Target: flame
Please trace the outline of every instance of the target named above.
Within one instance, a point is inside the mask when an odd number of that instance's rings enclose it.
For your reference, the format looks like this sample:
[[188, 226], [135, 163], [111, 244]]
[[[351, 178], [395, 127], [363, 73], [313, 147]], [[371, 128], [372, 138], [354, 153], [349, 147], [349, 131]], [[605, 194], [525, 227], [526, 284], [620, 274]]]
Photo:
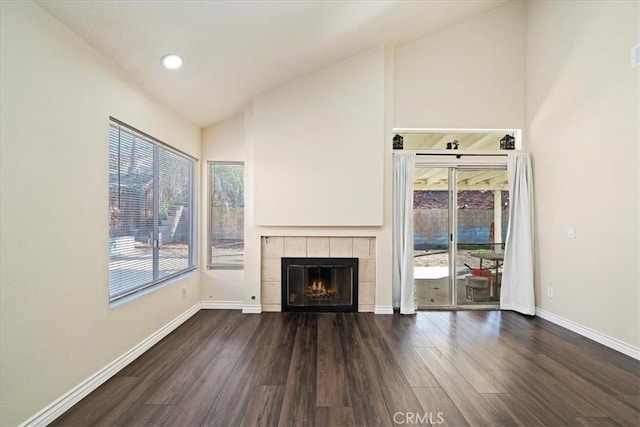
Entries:
[[308, 289], [309, 293], [316, 295], [327, 295], [331, 294], [336, 293], [336, 290], [327, 288], [326, 284], [321, 280], [314, 280], [311, 285], [308, 286]]

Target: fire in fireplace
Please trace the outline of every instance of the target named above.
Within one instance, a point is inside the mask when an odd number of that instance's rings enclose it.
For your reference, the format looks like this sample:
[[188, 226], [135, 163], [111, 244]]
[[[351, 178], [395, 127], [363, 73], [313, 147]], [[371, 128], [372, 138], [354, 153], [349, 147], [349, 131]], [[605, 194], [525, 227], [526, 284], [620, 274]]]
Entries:
[[358, 258], [282, 258], [282, 311], [346, 312], [356, 312], [358, 305]]

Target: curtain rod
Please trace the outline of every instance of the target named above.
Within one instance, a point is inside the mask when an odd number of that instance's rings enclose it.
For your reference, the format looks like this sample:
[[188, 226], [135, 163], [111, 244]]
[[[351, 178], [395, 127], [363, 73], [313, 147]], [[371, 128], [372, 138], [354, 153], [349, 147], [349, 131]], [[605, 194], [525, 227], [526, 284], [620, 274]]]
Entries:
[[508, 156], [508, 153], [503, 154], [493, 153], [416, 153], [416, 155], [421, 156], [457, 156], [455, 157], [460, 158], [463, 156]]

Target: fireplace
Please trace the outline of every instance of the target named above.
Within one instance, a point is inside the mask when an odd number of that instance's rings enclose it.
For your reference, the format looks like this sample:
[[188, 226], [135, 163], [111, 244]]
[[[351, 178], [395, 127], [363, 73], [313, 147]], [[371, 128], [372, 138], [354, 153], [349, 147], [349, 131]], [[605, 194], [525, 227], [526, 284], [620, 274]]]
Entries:
[[282, 311], [295, 312], [356, 312], [358, 308], [358, 258], [282, 258]]

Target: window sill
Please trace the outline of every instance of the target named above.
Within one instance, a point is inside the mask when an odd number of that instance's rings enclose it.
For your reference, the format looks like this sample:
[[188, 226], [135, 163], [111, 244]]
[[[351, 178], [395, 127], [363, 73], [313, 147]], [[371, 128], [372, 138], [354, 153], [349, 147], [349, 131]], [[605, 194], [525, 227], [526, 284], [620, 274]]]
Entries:
[[207, 265], [207, 270], [233, 270], [242, 271], [244, 270], [244, 266], [220, 266], [216, 265], [216, 266], [211, 265]]
[[197, 269], [195, 266], [175, 276], [172, 276], [160, 281], [149, 287], [136, 292], [121, 298], [109, 303], [109, 308], [114, 309], [126, 304], [143, 296], [175, 283], [181, 281], [186, 277], [194, 273]]

